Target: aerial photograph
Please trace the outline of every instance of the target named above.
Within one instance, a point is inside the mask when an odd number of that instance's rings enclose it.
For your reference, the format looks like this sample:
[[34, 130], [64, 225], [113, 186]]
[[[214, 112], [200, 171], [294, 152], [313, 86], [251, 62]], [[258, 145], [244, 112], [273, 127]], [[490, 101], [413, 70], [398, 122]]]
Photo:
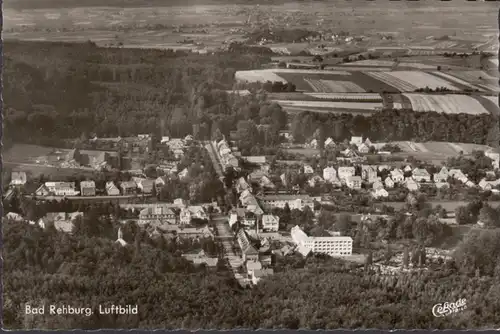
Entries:
[[214, 329], [492, 329], [500, 327], [500, 210], [499, 5], [494, 2], [283, 0], [3, 0], [3, 136], [2, 141], [3, 327], [7, 329]]

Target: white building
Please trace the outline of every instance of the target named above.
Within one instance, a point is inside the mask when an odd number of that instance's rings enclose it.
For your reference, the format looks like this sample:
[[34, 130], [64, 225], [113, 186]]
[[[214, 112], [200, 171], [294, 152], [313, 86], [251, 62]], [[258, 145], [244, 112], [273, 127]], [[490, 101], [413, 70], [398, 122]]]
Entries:
[[11, 175], [11, 180], [10, 185], [17, 186], [23, 185], [26, 184], [27, 180], [27, 177], [25, 172], [12, 172]]
[[313, 198], [307, 195], [269, 195], [267, 196], [263, 196], [259, 198], [264, 208], [269, 210], [273, 208], [284, 208], [288, 203], [290, 210], [296, 209], [303, 210], [308, 205], [312, 211], [314, 208], [314, 203]]
[[360, 176], [349, 176], [346, 180], [346, 185], [351, 189], [357, 189], [355, 190], [361, 189], [362, 180]]
[[79, 192], [75, 190], [75, 182], [46, 182], [45, 185], [49, 191], [50, 192], [54, 194], [56, 196], [74, 196], [78, 194], [79, 194]]
[[270, 215], [263, 215], [262, 218], [262, 227], [264, 231], [269, 231], [274, 232], [278, 231], [279, 227], [279, 218], [278, 216]]
[[334, 236], [328, 237], [310, 237], [305, 233], [301, 230], [299, 226], [294, 226], [291, 231], [291, 235], [293, 240], [299, 247], [303, 247], [310, 250], [315, 253], [325, 254], [331, 256], [347, 256], [352, 255], [352, 243], [353, 241], [351, 237]]
[[344, 166], [340, 166], [342, 167], [338, 167], [338, 178], [341, 180], [346, 180], [348, 177], [356, 175], [355, 174], [355, 168], [351, 166], [350, 167]]
[[323, 179], [327, 182], [332, 182], [336, 180], [337, 178], [337, 173], [334, 167], [327, 167], [323, 169]]

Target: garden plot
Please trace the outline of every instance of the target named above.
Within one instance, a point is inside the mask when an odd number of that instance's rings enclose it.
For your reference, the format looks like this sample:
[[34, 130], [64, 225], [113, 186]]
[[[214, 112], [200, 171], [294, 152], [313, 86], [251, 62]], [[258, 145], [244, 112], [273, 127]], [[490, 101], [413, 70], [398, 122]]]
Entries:
[[419, 112], [430, 112], [432, 111], [440, 113], [453, 114], [458, 114], [462, 113], [475, 115], [487, 113], [490, 113], [482, 104], [471, 96], [463, 95], [436, 95], [414, 94], [402, 94], [410, 100], [413, 110]]
[[326, 80], [322, 79], [318, 80], [306, 78], [304, 80], [308, 83], [315, 92], [326, 93], [364, 93], [365, 91], [364, 89], [352, 82], [348, 81]]

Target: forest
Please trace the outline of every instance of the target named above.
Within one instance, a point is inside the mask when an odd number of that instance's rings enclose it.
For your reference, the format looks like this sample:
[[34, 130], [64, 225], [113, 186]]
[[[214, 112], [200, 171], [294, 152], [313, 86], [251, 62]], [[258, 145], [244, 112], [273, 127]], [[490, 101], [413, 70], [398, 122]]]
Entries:
[[483, 144], [487, 143], [498, 146], [498, 128], [491, 125], [496, 123], [496, 118], [490, 115], [447, 114], [432, 112], [421, 113], [410, 110], [383, 110], [368, 116], [345, 114], [322, 114], [303, 112], [294, 116], [291, 125], [292, 134], [297, 143], [312, 137], [319, 128], [319, 132], [325, 139], [329, 137], [336, 141], [348, 139], [352, 135], [360, 135], [368, 137], [373, 141], [400, 141], [404, 140], [421, 142], [430, 141], [444, 141]]
[[[91, 234], [88, 229], [80, 229], [71, 235], [58, 232], [51, 228], [44, 230], [31, 225], [6, 221], [4, 225], [4, 324], [6, 328], [44, 328], [48, 329], [79, 328], [89, 329], [104, 328], [165, 328], [169, 329], [285, 328], [331, 329], [336, 328], [427, 328], [446, 329], [494, 328], [498, 323], [497, 311], [500, 307], [500, 254], [499, 231], [470, 234], [459, 247], [454, 259], [442, 265], [440, 269], [387, 276], [365, 269], [354, 270], [333, 259], [312, 257], [304, 259], [282, 257], [278, 259], [279, 269], [274, 276], [265, 279], [252, 289], [241, 289], [223, 265], [211, 270], [204, 267], [194, 267], [182, 258], [174, 241], [152, 238], [145, 234], [129, 234], [128, 245], [122, 248], [111, 236]], [[120, 316], [94, 315], [87, 317], [25, 315], [22, 310], [26, 302], [35, 305], [54, 303], [96, 308], [110, 303], [139, 305], [138, 315]], [[434, 318], [431, 312], [433, 304], [453, 301], [466, 297], [468, 309], [452, 317]]]
[[87, 138], [93, 134], [101, 137], [128, 136], [143, 133], [155, 133], [166, 136], [181, 137], [192, 134], [198, 139], [210, 139], [213, 134], [220, 133], [229, 136], [230, 131], [236, 130], [239, 120], [252, 121], [259, 125], [271, 125], [266, 132], [277, 134], [286, 124], [286, 116], [279, 106], [267, 102], [264, 95], [252, 95], [248, 97], [233, 96], [224, 91], [232, 89], [234, 74], [237, 70], [258, 68], [264, 63], [270, 62], [269, 58], [235, 51], [210, 55], [202, 55], [170, 50], [140, 50], [116, 48], [100, 48], [91, 42], [77, 44], [63, 43], [5, 42], [5, 81], [4, 99], [5, 103], [5, 137], [8, 141], [35, 143], [58, 146], [64, 138]]

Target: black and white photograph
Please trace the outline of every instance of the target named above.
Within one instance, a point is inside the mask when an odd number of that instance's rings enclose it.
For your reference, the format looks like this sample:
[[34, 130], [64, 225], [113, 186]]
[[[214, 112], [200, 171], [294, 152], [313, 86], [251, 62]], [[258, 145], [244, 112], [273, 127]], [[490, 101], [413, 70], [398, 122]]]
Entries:
[[130, 329], [202, 330], [467, 329], [500, 329], [500, 211], [499, 2], [477, 1], [293, 0], [3, 0], [2, 52], [2, 248], [3, 328], [11, 330]]

